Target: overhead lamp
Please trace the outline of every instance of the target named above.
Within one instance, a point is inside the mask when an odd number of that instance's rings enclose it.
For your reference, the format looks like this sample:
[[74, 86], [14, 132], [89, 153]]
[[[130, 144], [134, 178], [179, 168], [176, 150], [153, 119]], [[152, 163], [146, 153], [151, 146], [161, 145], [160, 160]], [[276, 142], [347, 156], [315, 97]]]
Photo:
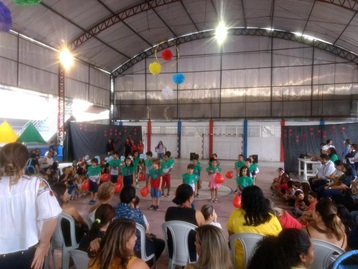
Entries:
[[60, 52], [60, 57], [59, 55], [60, 62], [63, 66], [65, 69], [69, 69], [73, 64], [73, 56], [67, 47], [64, 47]]
[[222, 45], [225, 40], [226, 39], [228, 30], [224, 22], [225, 21], [220, 21], [217, 27], [216, 28], [215, 33], [215, 37], [219, 45]]

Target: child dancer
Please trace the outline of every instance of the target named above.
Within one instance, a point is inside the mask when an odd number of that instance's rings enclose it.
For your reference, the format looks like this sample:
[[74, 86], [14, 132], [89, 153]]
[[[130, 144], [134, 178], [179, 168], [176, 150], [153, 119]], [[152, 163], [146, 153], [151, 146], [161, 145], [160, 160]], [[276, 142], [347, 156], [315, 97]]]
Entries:
[[148, 208], [151, 210], [159, 210], [160, 200], [161, 196], [162, 180], [162, 170], [158, 167], [160, 167], [160, 160], [158, 159], [153, 159], [152, 162], [152, 168], [149, 173], [150, 189], [151, 189], [152, 205]]
[[[161, 163], [161, 168], [163, 172], [162, 177], [163, 175], [162, 194], [165, 196], [163, 197], [168, 197], [170, 192], [170, 188], [171, 184], [170, 183], [171, 179], [171, 175], [170, 174], [175, 162], [173, 158], [170, 158], [171, 154], [170, 150], [169, 152], [168, 150], [164, 155], [163, 159]], [[164, 195], [165, 191], [164, 193], [165, 188], [167, 188], [167, 193], [168, 194]]]
[[238, 192], [239, 190], [240, 194], [244, 187], [250, 186], [254, 184], [254, 180], [248, 174], [249, 172], [248, 167], [244, 166], [240, 168], [239, 176], [236, 177], [237, 189]]
[[100, 182], [101, 171], [101, 167], [98, 166], [98, 160], [97, 158], [93, 158], [91, 161], [91, 166], [88, 167], [87, 174], [89, 178], [89, 189], [91, 193], [91, 199], [89, 203], [91, 205], [95, 204], [98, 190], [98, 186]]
[[234, 167], [235, 165], [236, 175], [239, 176], [239, 174], [241, 167], [245, 166], [245, 163], [244, 156], [245, 155], [241, 154], [238, 157], [238, 161], [236, 161]]
[[125, 165], [122, 167], [121, 172], [123, 176], [123, 186], [125, 186], [134, 185], [135, 179], [135, 168], [133, 165], [132, 157], [131, 156], [127, 156], [125, 160]]
[[194, 172], [193, 172], [197, 177], [197, 187], [196, 192], [197, 190], [196, 197], [199, 197], [199, 190], [201, 189], [201, 185], [202, 181], [200, 178], [200, 174], [202, 169], [202, 165], [201, 164], [198, 160], [199, 158], [199, 154], [195, 154], [192, 160], [192, 164], [194, 165]]
[[149, 173], [152, 167], [152, 159], [153, 153], [151, 151], [147, 151], [149, 152], [146, 152], [146, 158], [144, 160], [145, 168], [146, 184], [148, 187], [149, 179]]
[[110, 173], [111, 177], [110, 180], [112, 183], [116, 183], [119, 175], [119, 168], [121, 164], [121, 162], [119, 158], [118, 152], [114, 151], [112, 155], [112, 159], [108, 161], [108, 164], [110, 169]]
[[211, 202], [216, 202], [218, 201], [217, 196], [218, 190], [220, 186], [220, 184], [216, 183], [216, 179], [217, 172], [221, 172], [221, 168], [220, 168], [217, 160], [212, 157], [211, 159], [210, 157], [210, 166], [205, 170], [207, 171], [210, 178], [209, 183], [209, 187], [211, 191]]
[[[183, 174], [182, 175], [182, 179], [184, 184], [187, 184], [191, 186], [194, 192], [194, 196], [197, 192], [197, 185], [198, 179], [196, 175], [194, 173], [194, 166], [193, 164], [189, 164], [187, 167], [187, 173]], [[195, 208], [195, 200], [194, 199], [191, 206], [194, 210]]]

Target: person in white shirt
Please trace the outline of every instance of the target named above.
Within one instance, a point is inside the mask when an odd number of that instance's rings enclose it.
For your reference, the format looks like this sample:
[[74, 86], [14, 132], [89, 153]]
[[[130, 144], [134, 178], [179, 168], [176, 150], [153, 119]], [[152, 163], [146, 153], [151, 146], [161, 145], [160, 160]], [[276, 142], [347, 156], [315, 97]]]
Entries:
[[334, 173], [336, 169], [328, 154], [321, 154], [320, 156], [322, 165], [319, 168], [317, 173], [315, 177], [309, 179], [309, 181], [312, 191], [314, 191], [317, 193], [319, 188], [329, 183], [330, 179], [330, 176]]
[[332, 139], [328, 139], [327, 138], [326, 143], [322, 148], [321, 150], [322, 154], [328, 154], [328, 149], [333, 147], [334, 149], [335, 147], [333, 144], [333, 143]]
[[48, 184], [45, 180], [32, 176], [28, 176], [24, 175], [25, 167], [29, 158], [29, 153], [26, 147], [20, 143], [9, 143], [2, 148], [0, 152], [0, 165], [3, 170], [3, 174], [0, 178], [0, 198], [0, 225], [1, 229], [0, 244], [0, 268], [15, 269], [19, 268], [24, 269], [39, 269], [43, 267], [44, 260], [49, 249], [51, 237], [56, 227], [58, 214], [62, 211]]

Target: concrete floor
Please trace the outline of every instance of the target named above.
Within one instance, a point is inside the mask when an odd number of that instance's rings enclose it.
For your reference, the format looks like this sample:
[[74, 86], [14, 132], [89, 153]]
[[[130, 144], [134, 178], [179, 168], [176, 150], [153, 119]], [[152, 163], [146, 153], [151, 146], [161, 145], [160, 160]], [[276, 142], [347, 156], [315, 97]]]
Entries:
[[[138, 190], [137, 194], [141, 199], [140, 207], [150, 223], [150, 231], [158, 236], [158, 237], [163, 238], [161, 225], [164, 221], [164, 216], [167, 208], [174, 205], [172, 201], [175, 189], [181, 181], [181, 175], [186, 172], [186, 168], [190, 161], [189, 159], [176, 159], [174, 167], [171, 174], [172, 182], [171, 192], [169, 198], [162, 198], [159, 211], [151, 211], [147, 208], [152, 204], [149, 196], [144, 198], [140, 196], [140, 188], [144, 186], [144, 182], [140, 182], [140, 186]], [[218, 203], [213, 203], [218, 216], [218, 222], [220, 222], [226, 234], [227, 234], [226, 223], [234, 207], [232, 203], [234, 196], [233, 190], [237, 187], [234, 178], [232, 179], [226, 179], [224, 184], [221, 186], [218, 199]], [[257, 176], [256, 184], [263, 189], [266, 196], [270, 196], [270, 192], [269, 188], [272, 182], [272, 179], [277, 176], [277, 167], [283, 167], [283, 163], [277, 162], [265, 162], [259, 164], [260, 173]], [[208, 187], [208, 177], [205, 171], [208, 165], [208, 161], [206, 160], [201, 161], [203, 168], [202, 173], [203, 187], [200, 191], [199, 198], [196, 198], [196, 208], [200, 209], [203, 204], [210, 203], [210, 191]], [[81, 215], [86, 219], [90, 207], [89, 202], [89, 195], [76, 201], [69, 201], [77, 207]], [[228, 171], [233, 169], [235, 161], [220, 161], [223, 176]], [[168, 260], [167, 254], [165, 251], [157, 262], [157, 269], [167, 268]], [[110, 204], [115, 206], [120, 202], [117, 194]], [[276, 198], [271, 197], [278, 205], [283, 203]]]

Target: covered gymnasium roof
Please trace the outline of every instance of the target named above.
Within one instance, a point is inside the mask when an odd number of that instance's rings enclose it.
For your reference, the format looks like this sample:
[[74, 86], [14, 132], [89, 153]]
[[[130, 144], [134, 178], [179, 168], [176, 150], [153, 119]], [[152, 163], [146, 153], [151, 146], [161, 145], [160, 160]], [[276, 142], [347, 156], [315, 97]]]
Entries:
[[10, 0], [1, 0], [12, 11], [13, 30], [56, 48], [60, 48], [64, 43], [68, 43], [77, 57], [91, 64], [111, 72], [135, 56], [163, 41], [198, 32], [214, 29], [222, 16], [227, 26], [244, 29], [267, 28], [307, 35], [331, 44], [354, 55], [358, 54], [358, 0], [198, 0], [50, 0], [43, 0], [37, 6], [17, 6]]

